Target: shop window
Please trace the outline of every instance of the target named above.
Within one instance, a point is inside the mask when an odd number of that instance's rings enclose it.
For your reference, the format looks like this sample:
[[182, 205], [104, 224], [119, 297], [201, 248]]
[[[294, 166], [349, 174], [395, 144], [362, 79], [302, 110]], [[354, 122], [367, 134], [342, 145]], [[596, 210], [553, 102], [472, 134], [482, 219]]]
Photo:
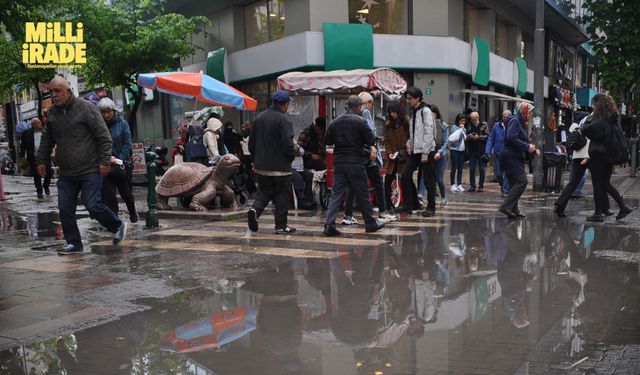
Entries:
[[245, 30], [245, 44], [247, 48], [269, 42], [284, 37], [285, 19], [285, 0], [269, 0], [255, 3], [244, 8]]
[[400, 34], [404, 35], [408, 34], [408, 0], [393, 0], [381, 1], [359, 0], [349, 0], [349, 23], [359, 23], [372, 25], [374, 34]]
[[478, 34], [478, 8], [465, 2], [464, 9], [464, 37], [466, 42], [472, 43], [474, 39]]

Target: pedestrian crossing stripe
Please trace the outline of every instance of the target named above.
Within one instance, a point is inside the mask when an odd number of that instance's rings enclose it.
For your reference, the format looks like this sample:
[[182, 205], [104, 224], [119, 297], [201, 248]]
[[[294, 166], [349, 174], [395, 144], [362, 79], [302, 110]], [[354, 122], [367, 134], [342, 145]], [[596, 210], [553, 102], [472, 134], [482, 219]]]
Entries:
[[[227, 252], [246, 253], [263, 255], [292, 257], [297, 258], [312, 258], [331, 259], [339, 256], [338, 252], [295, 248], [273, 247], [259, 247], [247, 245], [216, 244], [208, 243], [196, 243], [180, 241], [173, 242], [168, 241], [130, 240], [124, 240], [118, 246], [118, 248], [139, 248], [161, 250], [184, 250], [197, 251], [218, 252], [222, 253]], [[92, 246], [114, 247], [111, 240], [94, 243]]]
[[[349, 246], [379, 246], [388, 243], [384, 240], [372, 239], [338, 238], [334, 237], [332, 238], [301, 236], [296, 234], [288, 235], [257, 233], [250, 232], [246, 233], [223, 231], [196, 230], [178, 229], [172, 229], [155, 232], [154, 234], [160, 236], [168, 236], [187, 237], [192, 238], [197, 237], [227, 239], [258, 240], [286, 241], [288, 242], [301, 242], [322, 243]], [[232, 233], [236, 235], [232, 237]]]
[[[401, 236], [410, 236], [419, 234], [420, 232], [416, 230], [406, 230], [385, 226], [386, 227], [374, 233], [366, 233], [367, 236], [371, 235], [386, 236], [396, 235]], [[213, 222], [204, 225], [207, 227], [218, 227], [247, 229], [247, 225], [246, 221], [241, 222], [237, 221], [235, 222]], [[323, 232], [324, 226], [315, 225], [315, 226], [295, 223], [289, 220], [289, 224], [290, 224], [300, 231], [317, 232]], [[339, 231], [345, 234], [365, 234], [362, 228], [358, 228], [343, 226], [339, 226]]]
[[[418, 222], [390, 221], [385, 224], [385, 228], [391, 229], [395, 227], [415, 227], [438, 228], [446, 226], [446, 223], [428, 222], [424, 221]], [[294, 218], [289, 218], [289, 224], [295, 226], [296, 222], [311, 223], [317, 223], [319, 228], [323, 228], [326, 217], [296, 217]], [[273, 221], [269, 220], [263, 220], [261, 217], [260, 222], [269, 225], [273, 225]], [[467, 218], [448, 218], [445, 220], [470, 220]], [[364, 225], [360, 226], [356, 226], [356, 228], [362, 228], [359, 232], [365, 234]], [[340, 230], [346, 226], [339, 225], [339, 221], [336, 229]], [[361, 222], [365, 221], [360, 217], [356, 217]], [[444, 220], [444, 218], [435, 218], [439, 220]]]

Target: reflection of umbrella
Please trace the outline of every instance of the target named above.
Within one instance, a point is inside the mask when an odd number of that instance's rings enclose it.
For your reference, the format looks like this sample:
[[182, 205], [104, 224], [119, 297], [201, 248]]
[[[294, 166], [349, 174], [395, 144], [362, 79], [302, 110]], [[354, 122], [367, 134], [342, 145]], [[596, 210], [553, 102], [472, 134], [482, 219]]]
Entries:
[[199, 101], [230, 108], [236, 108], [242, 110], [256, 110], [257, 106], [257, 101], [236, 89], [209, 76], [201, 73], [179, 72], [165, 72], [163, 73], [151, 73], [139, 74], [138, 79], [138, 84], [149, 89], [156, 89], [161, 92], [188, 98], [194, 98]]
[[257, 312], [251, 308], [238, 307], [213, 313], [208, 316], [186, 324], [166, 333], [161, 340], [161, 350], [181, 353], [194, 352], [214, 348], [219, 348], [240, 338], [250, 332], [256, 329], [256, 320]]

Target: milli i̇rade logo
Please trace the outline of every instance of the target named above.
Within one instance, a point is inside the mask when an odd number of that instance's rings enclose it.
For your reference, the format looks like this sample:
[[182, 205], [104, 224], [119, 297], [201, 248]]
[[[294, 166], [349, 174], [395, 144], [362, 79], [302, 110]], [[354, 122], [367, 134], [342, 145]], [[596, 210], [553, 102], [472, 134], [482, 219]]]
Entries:
[[25, 26], [25, 41], [22, 52], [22, 62], [29, 68], [66, 68], [86, 63], [86, 43], [84, 43], [83, 22], [74, 23], [70, 22], [26, 22]]

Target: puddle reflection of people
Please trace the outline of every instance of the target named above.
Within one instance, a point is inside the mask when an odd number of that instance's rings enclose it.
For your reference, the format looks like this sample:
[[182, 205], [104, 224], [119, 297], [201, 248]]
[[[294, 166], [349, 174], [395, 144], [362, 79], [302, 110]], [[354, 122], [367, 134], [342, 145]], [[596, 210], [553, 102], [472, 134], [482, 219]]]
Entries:
[[537, 278], [538, 264], [538, 256], [534, 253], [528, 252], [526, 244], [518, 239], [514, 225], [504, 226], [499, 232], [486, 234], [490, 238], [485, 241], [490, 257], [497, 266], [497, 276], [501, 289], [504, 312], [516, 328], [526, 328], [529, 324], [529, 314], [528, 297], [533, 288], [534, 282]]

